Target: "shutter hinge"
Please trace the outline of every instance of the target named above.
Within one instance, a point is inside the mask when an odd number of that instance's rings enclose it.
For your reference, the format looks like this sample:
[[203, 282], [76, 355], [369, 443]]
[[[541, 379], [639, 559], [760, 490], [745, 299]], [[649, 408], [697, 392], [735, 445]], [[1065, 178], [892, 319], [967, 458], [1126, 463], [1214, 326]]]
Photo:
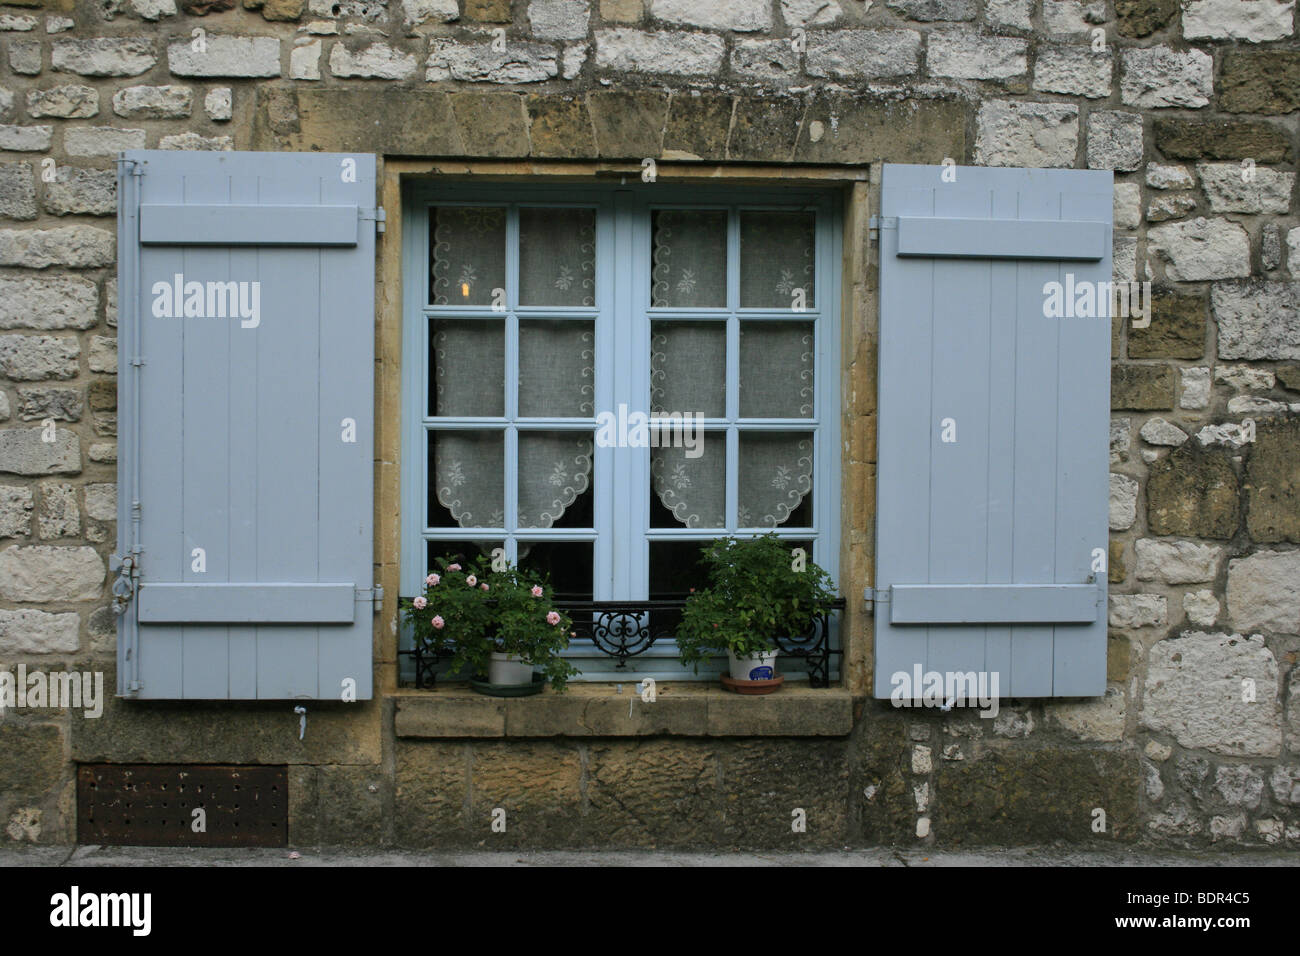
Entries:
[[386, 212], [382, 206], [378, 206], [371, 210], [361, 209], [359, 218], [363, 221], [371, 221], [375, 222], [377, 234], [383, 234], [386, 230]]
[[869, 219], [869, 237], [872, 241], [878, 239], [878, 233], [880, 229], [896, 229], [898, 225], [898, 217], [882, 217], [873, 215]]
[[868, 587], [864, 588], [863, 597], [866, 610], [872, 613], [875, 613], [875, 605], [879, 603], [889, 603], [890, 597], [890, 593], [889, 589], [884, 589], [878, 590]]
[[359, 588], [355, 589], [356, 601], [368, 601], [373, 603], [373, 613], [378, 614], [382, 606], [384, 595], [384, 589], [377, 585], [372, 588]]
[[119, 158], [113, 161], [117, 164], [127, 166], [131, 175], [136, 176], [142, 176], [144, 171], [142, 162], [135, 160]]

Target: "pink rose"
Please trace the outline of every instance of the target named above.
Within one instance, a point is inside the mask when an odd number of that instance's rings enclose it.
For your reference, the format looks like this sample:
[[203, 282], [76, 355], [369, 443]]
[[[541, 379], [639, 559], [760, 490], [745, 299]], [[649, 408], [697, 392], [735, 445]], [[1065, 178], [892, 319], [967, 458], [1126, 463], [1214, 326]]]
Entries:
[[548, 624], [555, 626], [560, 623], [560, 614], [553, 610], [547, 613], [546, 619]]
[[457, 571], [461, 570], [461, 566], [457, 563], [453, 563], [448, 566], [447, 571]]
[[482, 583], [480, 586], [481, 590], [486, 591], [490, 590], [489, 589], [489, 585], [486, 583]]
[[531, 589], [531, 594], [536, 598], [543, 597], [543, 587], [535, 585]]
[[434, 629], [442, 629], [446, 623], [440, 615], [435, 615], [431, 622]]
[[476, 576], [472, 574], [467, 576], [466, 581], [467, 585], [474, 588], [478, 583]]
[[426, 586], [437, 586], [440, 582], [440, 575], [436, 573], [432, 573], [427, 576], [426, 581]]
[[424, 610], [427, 606], [427, 600], [422, 596], [416, 596], [413, 601], [413, 607], [418, 610]]

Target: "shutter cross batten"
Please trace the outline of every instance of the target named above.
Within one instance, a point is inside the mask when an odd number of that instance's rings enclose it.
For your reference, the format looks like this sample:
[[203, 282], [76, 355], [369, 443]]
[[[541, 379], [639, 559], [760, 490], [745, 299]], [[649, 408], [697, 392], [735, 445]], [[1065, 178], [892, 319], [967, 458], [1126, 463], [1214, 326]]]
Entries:
[[375, 160], [369, 155], [131, 151], [119, 163], [119, 348], [133, 359], [119, 374], [119, 556], [114, 592], [119, 624], [119, 694], [144, 699], [367, 699], [373, 696], [373, 540], [374, 225], [384, 218], [375, 207]]
[[1105, 692], [1110, 317], [1104, 305], [1096, 315], [1048, 318], [1043, 304], [1051, 286], [1096, 289], [1095, 302], [1108, 302], [1111, 285], [1112, 173], [1093, 171], [961, 167], [945, 177], [946, 166], [884, 165], [879, 219], [880, 315], [876, 583], [867, 596], [875, 610], [875, 697], [886, 698], [915, 672], [996, 674], [1000, 697], [1097, 696]]

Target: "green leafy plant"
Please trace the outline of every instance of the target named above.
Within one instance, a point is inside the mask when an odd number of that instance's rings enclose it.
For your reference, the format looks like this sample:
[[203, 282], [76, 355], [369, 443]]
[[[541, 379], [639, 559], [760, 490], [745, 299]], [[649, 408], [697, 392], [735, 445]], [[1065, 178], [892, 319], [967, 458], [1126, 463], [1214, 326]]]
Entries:
[[777, 648], [777, 638], [806, 633], [817, 615], [826, 613], [836, 596], [833, 582], [828, 573], [810, 560], [798, 561], [788, 542], [771, 533], [748, 539], [730, 537], [717, 540], [703, 550], [701, 557], [708, 572], [707, 587], [693, 591], [687, 599], [677, 634], [680, 659], [698, 669], [699, 663], [730, 649], [738, 658]]
[[553, 594], [547, 581], [507, 564], [503, 570], [495, 571], [480, 558], [463, 562], [442, 558], [436, 562], [439, 569], [426, 578], [423, 594], [400, 603], [412, 625], [415, 639], [432, 652], [449, 657], [452, 671], [485, 675], [492, 652], [511, 654], [529, 663], [542, 672], [556, 690], [562, 691], [567, 680], [580, 672], [561, 656], [571, 637], [572, 620], [553, 607]]

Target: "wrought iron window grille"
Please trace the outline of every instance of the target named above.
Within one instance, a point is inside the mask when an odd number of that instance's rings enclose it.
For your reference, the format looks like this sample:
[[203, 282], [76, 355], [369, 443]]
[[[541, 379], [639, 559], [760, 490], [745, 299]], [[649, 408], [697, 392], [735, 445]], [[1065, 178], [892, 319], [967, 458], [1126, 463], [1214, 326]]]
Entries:
[[[617, 662], [616, 669], [626, 669], [629, 662], [659, 642], [672, 642], [686, 599], [684, 595], [673, 598], [638, 601], [593, 601], [560, 597], [554, 603], [556, 608], [569, 615], [578, 640], [590, 640], [595, 648]], [[777, 644], [782, 655], [805, 661], [810, 686], [824, 688], [830, 685], [831, 657], [844, 655], [842, 648], [832, 646], [829, 613], [815, 617], [807, 633], [778, 638]], [[413, 649], [400, 651], [398, 655], [411, 658], [414, 665], [414, 682], [417, 689], [435, 686], [438, 665], [448, 659], [434, 648], [417, 643]], [[831, 604], [831, 612], [844, 610], [846, 600], [839, 598]]]

